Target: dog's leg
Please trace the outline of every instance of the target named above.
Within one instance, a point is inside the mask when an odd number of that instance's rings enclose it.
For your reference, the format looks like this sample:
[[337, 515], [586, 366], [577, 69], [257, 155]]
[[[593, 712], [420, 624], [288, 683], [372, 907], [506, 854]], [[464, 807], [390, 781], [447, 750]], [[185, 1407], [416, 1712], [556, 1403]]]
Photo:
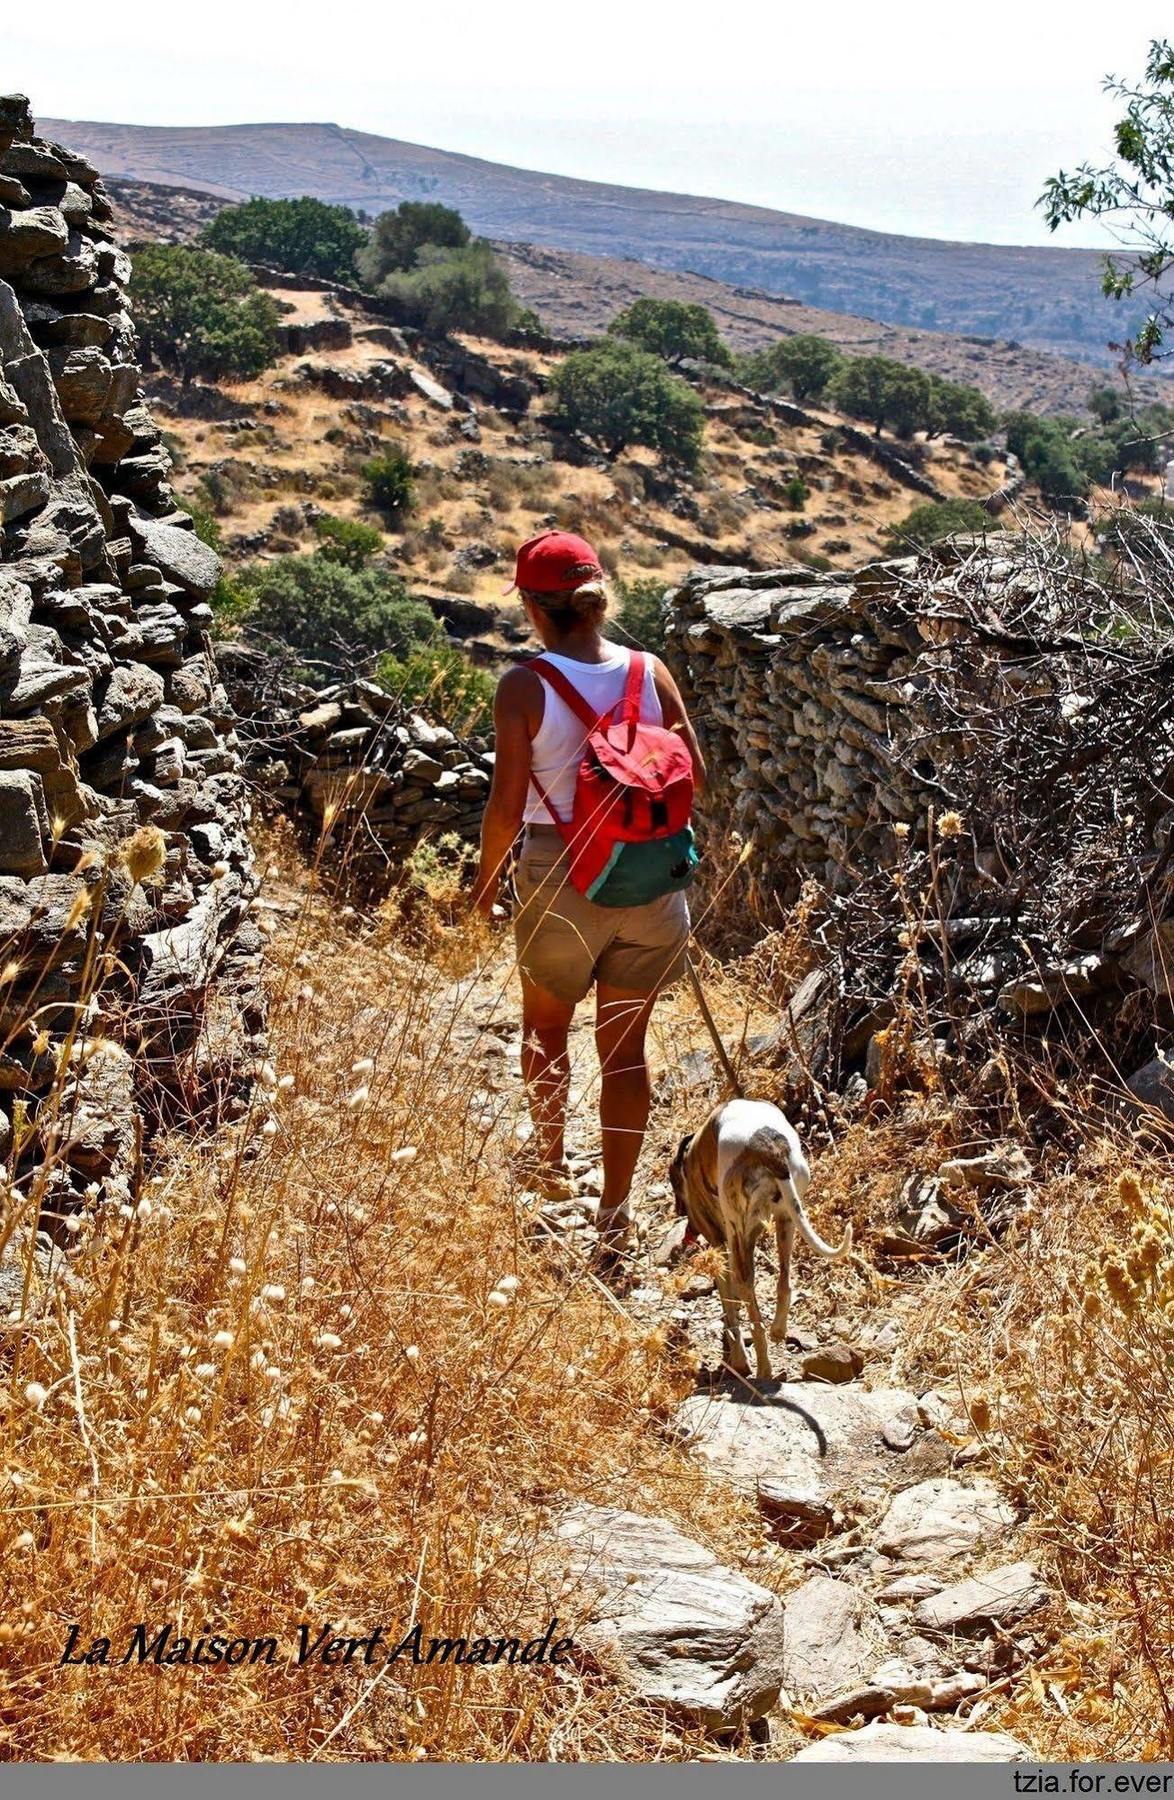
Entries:
[[733, 1229], [733, 1241], [729, 1247], [729, 1287], [748, 1312], [751, 1319], [751, 1336], [754, 1342], [754, 1374], [760, 1382], [771, 1380], [771, 1357], [754, 1286], [754, 1241], [758, 1235], [758, 1229], [749, 1215], [749, 1205], [742, 1189], [742, 1201]]
[[771, 1330], [771, 1340], [777, 1343], [785, 1343], [791, 1294], [790, 1281], [790, 1269], [795, 1231], [795, 1220], [789, 1210], [778, 1212], [776, 1219], [776, 1238], [778, 1265], [776, 1303], [776, 1308]]
[[756, 1378], [760, 1380], [770, 1380], [773, 1376], [767, 1339], [756, 1294], [752, 1283], [747, 1303], [750, 1318], [756, 1365]]
[[749, 1375], [749, 1363], [741, 1330], [740, 1307], [732, 1292], [728, 1269], [720, 1275], [717, 1283], [723, 1317], [723, 1361], [736, 1374], [744, 1376]]

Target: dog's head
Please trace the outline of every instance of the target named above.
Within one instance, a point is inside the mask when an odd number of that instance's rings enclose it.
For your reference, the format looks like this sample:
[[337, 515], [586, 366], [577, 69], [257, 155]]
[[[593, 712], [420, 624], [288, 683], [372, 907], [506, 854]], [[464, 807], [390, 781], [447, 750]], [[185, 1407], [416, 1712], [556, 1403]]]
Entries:
[[670, 1166], [669, 1176], [674, 1196], [675, 1209], [678, 1215], [688, 1217], [685, 1165], [689, 1151], [694, 1141], [695, 1134], [690, 1133], [681, 1138]]

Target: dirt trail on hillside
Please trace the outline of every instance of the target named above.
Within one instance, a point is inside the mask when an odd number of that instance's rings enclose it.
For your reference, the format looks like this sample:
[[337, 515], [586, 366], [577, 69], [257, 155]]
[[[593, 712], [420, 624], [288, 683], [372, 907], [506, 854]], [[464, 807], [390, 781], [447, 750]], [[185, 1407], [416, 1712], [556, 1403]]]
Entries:
[[[985, 1459], [956, 1397], [901, 1382], [898, 1349], [915, 1293], [893, 1284], [887, 1307], [827, 1314], [828, 1275], [800, 1247], [795, 1261], [796, 1303], [788, 1344], [772, 1349], [777, 1379], [764, 1383], [733, 1376], [721, 1364], [721, 1316], [715, 1289], [716, 1252], [683, 1252], [667, 1178], [669, 1114], [676, 1114], [690, 1054], [707, 1040], [685, 984], [665, 997], [650, 1035], [655, 1093], [659, 1093], [632, 1197], [639, 1241], [631, 1282], [614, 1306], [643, 1327], [660, 1327], [677, 1355], [696, 1364], [696, 1390], [677, 1408], [672, 1427], [682, 1455], [701, 1460], [716, 1483], [756, 1496], [774, 1541], [767, 1553], [786, 1570], [783, 1681], [792, 1701], [825, 1731], [850, 1724], [883, 1733], [882, 1719], [910, 1725], [952, 1719], [970, 1731], [979, 1726], [1015, 1673], [1044, 1647], [1032, 1626], [1050, 1600], [1037, 1568], [1023, 1556], [1022, 1519], [979, 1467]], [[503, 943], [495, 960], [448, 991], [442, 1004], [454, 1006], [453, 1048], [480, 1066], [485, 1117], [511, 1146], [528, 1133], [520, 1074], [519, 1000], [509, 947]], [[589, 1008], [583, 1008], [572, 1029], [568, 1155], [581, 1192], [576, 1200], [554, 1203], [523, 1195], [532, 1242], [572, 1281], [584, 1279], [599, 1188], [598, 1068]], [[760, 1304], [769, 1318], [774, 1258], [764, 1240], [757, 1255]], [[953, 1727], [921, 1754], [975, 1756]], [[700, 1121], [716, 1096], [702, 1079], [689, 1100], [692, 1123]], [[655, 1546], [656, 1520], [623, 1527]], [[639, 1581], [640, 1558], [623, 1564], [623, 1580]], [[991, 1736], [989, 1754], [1011, 1756], [1011, 1750]], [[638, 1615], [641, 1632], [654, 1629], [647, 1607]], [[646, 1679], [636, 1655], [627, 1679]]]

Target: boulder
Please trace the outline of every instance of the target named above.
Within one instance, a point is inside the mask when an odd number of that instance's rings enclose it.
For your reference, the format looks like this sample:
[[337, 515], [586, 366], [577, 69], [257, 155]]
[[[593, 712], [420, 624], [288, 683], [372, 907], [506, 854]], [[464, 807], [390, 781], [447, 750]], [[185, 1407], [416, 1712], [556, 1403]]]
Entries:
[[873, 1723], [856, 1730], [833, 1734], [812, 1743], [790, 1760], [794, 1763], [836, 1762], [841, 1763], [902, 1762], [1001, 1763], [1034, 1760], [1031, 1752], [1017, 1740], [1004, 1733]]
[[[680, 1404], [674, 1418], [675, 1430], [716, 1476], [757, 1495], [761, 1508], [781, 1529], [799, 1539], [813, 1539], [831, 1530], [838, 1514], [854, 1512], [890, 1492], [894, 1484], [944, 1466], [944, 1446], [917, 1429], [916, 1396], [901, 1389], [864, 1391], [854, 1387], [783, 1383], [758, 1402], [727, 1394], [693, 1394]], [[912, 1446], [895, 1453], [885, 1441], [885, 1427], [897, 1418], [907, 1421], [913, 1435]]]
[[894, 1496], [873, 1539], [879, 1552], [904, 1562], [942, 1563], [1006, 1536], [1016, 1523], [1015, 1511], [989, 1480], [981, 1478], [969, 1483], [947, 1477], [920, 1483]]
[[420, 369], [413, 367], [409, 372], [411, 383], [420, 394], [433, 405], [444, 411], [451, 411], [454, 403], [452, 394], [439, 383]]
[[1171, 973], [1174, 968], [1174, 921], [1164, 920], [1155, 928], [1146, 932], [1122, 959], [1122, 969], [1166, 1000], [1173, 997]]
[[616, 1509], [578, 1505], [563, 1515], [555, 1529], [558, 1551], [578, 1593], [596, 1591], [585, 1621], [574, 1628], [577, 1639], [605, 1657], [614, 1657], [623, 1681], [637, 1694], [710, 1729], [722, 1729], [763, 1716], [776, 1701], [783, 1678], [784, 1614], [778, 1598], [717, 1561], [711, 1552], [664, 1521]]
[[132, 542], [145, 558], [156, 565], [166, 578], [201, 597], [215, 587], [221, 568], [220, 558], [190, 530], [131, 514], [128, 523]]
[[1150, 1060], [1130, 1076], [1126, 1084], [1129, 1092], [1141, 1106], [1161, 1113], [1169, 1120], [1174, 1121], [1174, 1065], [1163, 1056], [1159, 1055]]
[[854, 1347], [840, 1344], [818, 1348], [803, 1357], [800, 1365], [805, 1380], [837, 1384], [849, 1382], [862, 1372], [865, 1360], [863, 1353]]
[[112, 380], [112, 365], [99, 348], [70, 346], [49, 351], [47, 358], [65, 418], [72, 424], [95, 425], [101, 421], [108, 405]]
[[0, 770], [0, 873], [27, 876], [40, 875], [46, 868], [41, 816], [44, 804], [37, 775], [25, 770]]
[[817, 1574], [785, 1598], [785, 1634], [783, 1658], [783, 1682], [789, 1693], [808, 1702], [820, 1702], [860, 1682], [883, 1658], [888, 1647], [875, 1607], [860, 1588], [848, 1582]]
[[52, 297], [83, 292], [95, 286], [99, 279], [99, 261], [97, 249], [91, 240], [70, 228], [65, 246], [55, 254], [48, 255], [31, 262], [21, 273], [22, 286], [31, 293]]
[[58, 209], [50, 206], [35, 207], [16, 212], [0, 205], [0, 275], [6, 278], [19, 277], [35, 259], [56, 254], [64, 250], [68, 241], [69, 231], [66, 221]]
[[105, 1041], [83, 1045], [77, 1066], [67, 1078], [60, 1111], [65, 1133], [60, 1145], [60, 1157], [87, 1181], [109, 1177], [117, 1167], [126, 1176], [132, 1168], [135, 1150], [134, 1116], [135, 1074], [132, 1058], [118, 1045]]
[[97, 711], [98, 741], [136, 725], [149, 717], [164, 701], [164, 678], [155, 670], [137, 661], [116, 666], [111, 675]]
[[914, 1609], [914, 1619], [923, 1629], [937, 1633], [963, 1632], [996, 1624], [1004, 1627], [1017, 1621], [1040, 1607], [1048, 1597], [1034, 1564], [1022, 1561], [996, 1568], [976, 1577], [941, 1588], [936, 1594], [925, 1597]]

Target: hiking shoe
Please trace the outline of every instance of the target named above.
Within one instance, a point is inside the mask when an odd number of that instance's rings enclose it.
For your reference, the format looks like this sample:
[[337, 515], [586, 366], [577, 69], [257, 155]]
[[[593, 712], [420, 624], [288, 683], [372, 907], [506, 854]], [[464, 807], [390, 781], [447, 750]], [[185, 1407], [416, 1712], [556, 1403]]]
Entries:
[[597, 1216], [597, 1237], [590, 1256], [591, 1271], [606, 1280], [613, 1280], [621, 1271], [630, 1277], [638, 1249], [635, 1225], [630, 1212], [625, 1208]]
[[566, 1163], [557, 1164], [547, 1163], [531, 1155], [519, 1155], [513, 1159], [512, 1171], [520, 1186], [547, 1201], [571, 1201], [577, 1198], [577, 1190], [574, 1179]]
[[603, 1238], [596, 1241], [589, 1255], [587, 1265], [591, 1274], [617, 1294], [624, 1294], [632, 1288], [637, 1278], [637, 1252], [634, 1244], [629, 1238], [617, 1243], [614, 1238]]

